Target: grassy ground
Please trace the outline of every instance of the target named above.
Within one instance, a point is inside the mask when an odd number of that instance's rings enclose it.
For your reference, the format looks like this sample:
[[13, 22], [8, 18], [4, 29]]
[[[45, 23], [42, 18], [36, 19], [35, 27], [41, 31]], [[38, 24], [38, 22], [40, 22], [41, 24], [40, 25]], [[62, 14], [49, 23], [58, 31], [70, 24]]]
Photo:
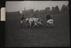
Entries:
[[65, 47], [69, 46], [69, 40], [70, 42], [69, 37], [69, 19], [68, 21], [69, 17], [70, 16], [63, 16], [59, 15], [58, 18], [56, 14], [55, 26], [52, 28], [48, 28], [44, 26], [43, 28], [43, 26], [41, 27], [32, 28], [30, 33], [30, 29], [25, 27], [23, 28], [20, 27], [19, 18], [20, 20], [19, 14], [17, 13], [10, 13], [6, 15], [8, 16], [7, 17], [8, 19], [6, 23], [6, 41], [5, 39], [6, 43], [6, 46], [14, 46], [21, 47], [19, 46], [24, 47], [40, 47], [44, 46], [49, 47], [59, 47], [57, 46]]

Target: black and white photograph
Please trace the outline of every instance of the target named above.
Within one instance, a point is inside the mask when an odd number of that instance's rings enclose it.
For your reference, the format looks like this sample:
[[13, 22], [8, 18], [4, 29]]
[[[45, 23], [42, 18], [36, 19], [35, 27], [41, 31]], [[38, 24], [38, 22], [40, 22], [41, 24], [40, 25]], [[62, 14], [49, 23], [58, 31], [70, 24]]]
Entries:
[[5, 28], [5, 32], [6, 30], [5, 35], [5, 46], [8, 47], [69, 47], [70, 45], [70, 41], [69, 37], [70, 39], [69, 35], [70, 37], [69, 30], [69, 1], [6, 1], [6, 5], [4, 6], [6, 6], [5, 11], [6, 9], [6, 16], [4, 17], [6, 17], [5, 21], [6, 19]]

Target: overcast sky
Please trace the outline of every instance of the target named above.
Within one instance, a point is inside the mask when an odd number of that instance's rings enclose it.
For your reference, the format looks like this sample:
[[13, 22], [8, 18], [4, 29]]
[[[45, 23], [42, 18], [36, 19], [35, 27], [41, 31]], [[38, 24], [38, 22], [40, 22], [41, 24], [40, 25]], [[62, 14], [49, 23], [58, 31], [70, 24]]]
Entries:
[[63, 4], [66, 5], [68, 5], [69, 2], [67, 1], [7, 1], [6, 4], [6, 11], [9, 12], [13, 12], [17, 11], [22, 10], [25, 8], [27, 10], [28, 9], [41, 10], [46, 8], [47, 7], [51, 7], [49, 8], [54, 7], [57, 5], [59, 8], [60, 10]]

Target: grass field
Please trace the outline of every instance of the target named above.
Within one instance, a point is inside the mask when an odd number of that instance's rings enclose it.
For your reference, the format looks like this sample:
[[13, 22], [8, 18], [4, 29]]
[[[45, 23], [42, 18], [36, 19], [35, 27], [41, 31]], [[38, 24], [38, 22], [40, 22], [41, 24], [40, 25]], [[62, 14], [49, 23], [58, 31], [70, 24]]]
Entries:
[[48, 47], [69, 47], [70, 43], [68, 42], [70, 42], [69, 37], [69, 16], [67, 15], [64, 16], [60, 15], [55, 15], [55, 24], [53, 28], [48, 28], [44, 26], [45, 27], [40, 27], [32, 28], [30, 33], [29, 29], [30, 30], [29, 28], [24, 28], [26, 27], [22, 28], [20, 27], [20, 23], [19, 22], [20, 18], [19, 14], [15, 12], [16, 13], [8, 13], [7, 15], [6, 28], [6, 34], [5, 32], [6, 36], [6, 41], [5, 39], [6, 43], [5, 42], [6, 46], [11, 46], [16, 47], [14, 46], [21, 47], [45, 47], [43, 46]]

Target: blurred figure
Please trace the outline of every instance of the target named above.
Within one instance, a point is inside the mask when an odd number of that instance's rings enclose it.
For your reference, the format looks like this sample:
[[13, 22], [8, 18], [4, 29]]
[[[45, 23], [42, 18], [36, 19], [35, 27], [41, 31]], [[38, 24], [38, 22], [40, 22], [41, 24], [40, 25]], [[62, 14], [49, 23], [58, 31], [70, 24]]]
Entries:
[[20, 20], [21, 26], [22, 29], [25, 21], [25, 18], [23, 14]]
[[52, 19], [51, 15], [48, 14], [46, 17], [46, 20]]
[[46, 20], [47, 24], [47, 26], [53, 26], [54, 24], [54, 19], [50, 16], [52, 15], [47, 15], [46, 18], [47, 22]]
[[21, 23], [23, 23], [24, 19], [25, 19], [24, 14], [21, 18]]

